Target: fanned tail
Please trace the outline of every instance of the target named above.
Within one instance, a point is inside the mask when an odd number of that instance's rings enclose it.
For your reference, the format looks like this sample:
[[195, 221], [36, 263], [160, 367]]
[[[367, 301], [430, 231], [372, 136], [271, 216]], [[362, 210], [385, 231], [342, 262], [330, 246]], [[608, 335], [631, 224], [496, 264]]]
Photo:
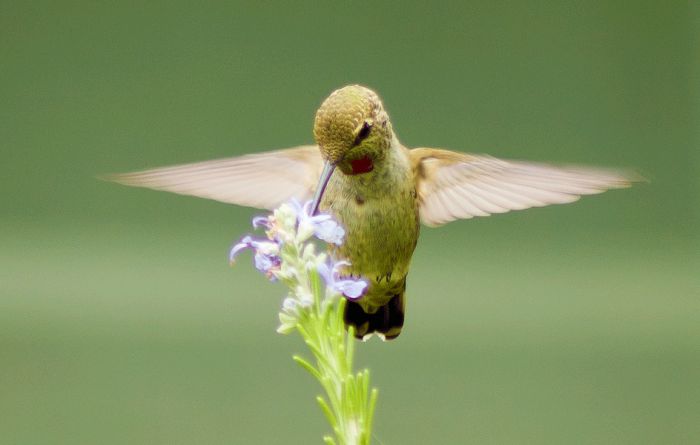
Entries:
[[393, 296], [387, 304], [378, 308], [374, 313], [369, 313], [357, 302], [348, 301], [345, 307], [344, 318], [346, 325], [352, 325], [355, 329], [355, 338], [362, 339], [376, 332], [383, 340], [392, 340], [400, 335], [404, 322], [404, 290], [401, 293]]

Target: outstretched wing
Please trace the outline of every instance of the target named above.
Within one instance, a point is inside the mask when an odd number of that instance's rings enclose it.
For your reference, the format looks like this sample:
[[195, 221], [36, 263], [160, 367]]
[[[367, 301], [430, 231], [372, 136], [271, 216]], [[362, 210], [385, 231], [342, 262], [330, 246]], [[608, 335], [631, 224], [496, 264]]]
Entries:
[[262, 153], [159, 168], [130, 173], [107, 175], [104, 179], [131, 186], [142, 187], [205, 198], [245, 206], [268, 209], [272, 209], [294, 197], [302, 202], [311, 198], [321, 172], [323, 164], [318, 147], [314, 145], [298, 147]]
[[613, 170], [573, 166], [553, 166], [530, 162], [501, 160], [487, 155], [474, 155], [437, 149], [419, 148], [410, 151], [418, 183], [417, 190], [420, 203], [421, 221], [428, 226], [438, 226], [457, 219], [465, 219], [517, 210], [576, 201], [581, 195], [598, 194], [608, 189], [628, 187], [636, 179], [633, 175]]

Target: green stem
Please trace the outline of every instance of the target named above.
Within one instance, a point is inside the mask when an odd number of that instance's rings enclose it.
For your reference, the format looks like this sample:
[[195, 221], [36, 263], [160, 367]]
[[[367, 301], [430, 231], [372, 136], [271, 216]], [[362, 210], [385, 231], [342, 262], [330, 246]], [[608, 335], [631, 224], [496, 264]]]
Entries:
[[295, 356], [296, 361], [320, 382], [325, 391], [326, 398], [319, 396], [318, 401], [336, 436], [335, 441], [328, 436], [323, 439], [327, 443], [336, 443], [340, 445], [369, 445], [371, 436], [372, 417], [377, 396], [376, 390], [370, 390], [368, 369], [353, 375], [354, 341], [353, 334], [346, 331], [343, 320], [344, 299], [340, 298], [332, 306], [323, 304], [323, 290], [318, 273], [312, 272], [310, 277], [310, 287], [314, 296], [314, 304], [311, 310], [311, 316], [301, 319], [297, 329], [309, 347], [316, 360], [316, 367]]

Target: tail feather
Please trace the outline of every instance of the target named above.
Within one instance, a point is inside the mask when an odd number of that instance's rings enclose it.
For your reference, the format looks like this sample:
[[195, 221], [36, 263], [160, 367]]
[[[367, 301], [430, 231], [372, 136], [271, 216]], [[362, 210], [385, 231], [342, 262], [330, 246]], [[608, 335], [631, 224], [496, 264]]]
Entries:
[[355, 327], [354, 333], [356, 338], [361, 339], [371, 334], [376, 332], [382, 335], [385, 340], [390, 340], [394, 339], [400, 335], [404, 322], [404, 294], [403, 292], [392, 297], [386, 305], [380, 307], [373, 313], [367, 313], [359, 303], [347, 301], [344, 314], [344, 320], [346, 325]]

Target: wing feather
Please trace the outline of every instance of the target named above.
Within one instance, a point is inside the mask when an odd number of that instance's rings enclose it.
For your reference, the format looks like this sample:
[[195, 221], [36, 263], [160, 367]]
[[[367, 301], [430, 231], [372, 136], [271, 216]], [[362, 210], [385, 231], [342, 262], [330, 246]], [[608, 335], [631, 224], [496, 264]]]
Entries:
[[310, 199], [319, 178], [323, 162], [317, 146], [302, 146], [293, 148], [243, 156], [152, 169], [130, 173], [107, 175], [104, 179], [130, 186], [143, 187], [252, 207], [271, 209], [292, 198], [302, 201]]
[[422, 222], [429, 226], [438, 226], [457, 219], [463, 219], [553, 204], [561, 204], [576, 201], [583, 195], [597, 194], [609, 189], [629, 187], [633, 182], [639, 180], [635, 175], [615, 170], [573, 166], [556, 166], [520, 161], [507, 161], [484, 155], [473, 155], [437, 149], [419, 148], [410, 151], [417, 179], [417, 190], [420, 203], [420, 214]]

